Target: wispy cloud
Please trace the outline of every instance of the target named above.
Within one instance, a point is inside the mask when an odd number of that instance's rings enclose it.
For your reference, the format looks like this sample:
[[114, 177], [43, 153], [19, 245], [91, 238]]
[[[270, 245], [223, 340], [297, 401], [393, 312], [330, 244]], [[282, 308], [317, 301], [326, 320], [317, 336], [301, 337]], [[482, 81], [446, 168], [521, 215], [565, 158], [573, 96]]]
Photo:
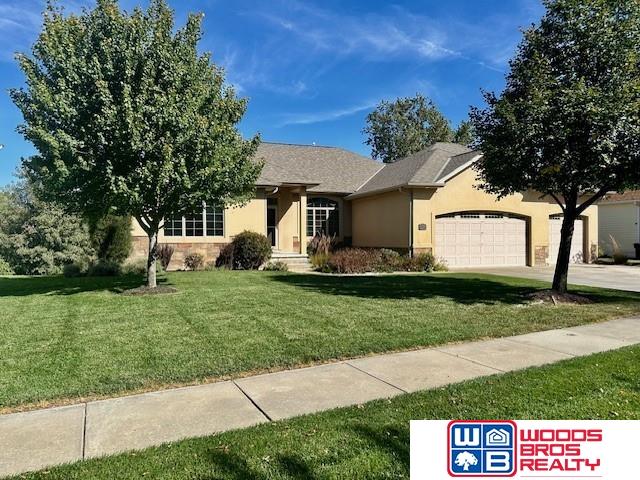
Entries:
[[306, 48], [331, 51], [338, 55], [356, 55], [370, 59], [387, 60], [391, 57], [411, 56], [429, 60], [439, 60], [444, 58], [459, 56], [459, 52], [449, 46], [446, 33], [437, 22], [428, 17], [414, 15], [399, 7], [394, 7], [392, 12], [386, 15], [376, 14], [368, 14], [361, 16], [342, 15], [298, 2], [288, 2], [288, 13], [275, 14], [273, 10], [256, 13], [276, 27], [295, 35], [298, 39], [306, 43]]
[[[0, 61], [12, 61], [16, 52], [25, 52], [35, 40], [42, 25], [42, 14], [46, 6], [45, 0], [27, 0], [17, 1], [5, 1], [0, 6]], [[92, 4], [91, 0], [63, 0], [56, 3], [67, 12], [78, 12], [84, 7]]]
[[377, 102], [372, 101], [339, 109], [317, 112], [284, 114], [277, 126], [280, 127], [291, 125], [307, 125], [331, 121], [346, 117], [374, 108]]

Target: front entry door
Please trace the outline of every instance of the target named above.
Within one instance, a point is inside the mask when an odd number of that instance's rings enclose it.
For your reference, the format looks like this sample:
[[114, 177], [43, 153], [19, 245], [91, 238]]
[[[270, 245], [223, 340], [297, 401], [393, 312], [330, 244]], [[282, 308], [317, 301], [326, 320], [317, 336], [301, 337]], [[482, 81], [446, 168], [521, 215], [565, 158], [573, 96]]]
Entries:
[[277, 247], [277, 206], [273, 204], [269, 204], [267, 208], [267, 235], [270, 240], [272, 247]]

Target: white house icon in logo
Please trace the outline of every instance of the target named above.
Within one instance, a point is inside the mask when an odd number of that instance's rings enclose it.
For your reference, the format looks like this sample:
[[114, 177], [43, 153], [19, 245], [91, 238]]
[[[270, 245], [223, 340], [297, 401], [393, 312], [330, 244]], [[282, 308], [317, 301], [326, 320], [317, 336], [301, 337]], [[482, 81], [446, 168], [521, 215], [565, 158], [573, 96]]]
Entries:
[[485, 446], [490, 447], [495, 447], [510, 446], [510, 434], [507, 430], [500, 428], [494, 428], [485, 433]]

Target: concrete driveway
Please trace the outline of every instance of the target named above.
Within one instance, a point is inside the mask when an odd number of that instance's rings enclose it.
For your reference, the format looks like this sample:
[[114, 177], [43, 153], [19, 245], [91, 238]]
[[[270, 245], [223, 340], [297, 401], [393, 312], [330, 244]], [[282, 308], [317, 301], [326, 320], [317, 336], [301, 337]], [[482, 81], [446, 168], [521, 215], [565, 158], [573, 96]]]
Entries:
[[[569, 274], [569, 280], [570, 284], [640, 292], [640, 266], [589, 265], [585, 264], [570, 265]], [[465, 271], [534, 279], [552, 282], [555, 267], [549, 267], [491, 267], [485, 268], [481, 267], [462, 269], [450, 269], [454, 271]]]

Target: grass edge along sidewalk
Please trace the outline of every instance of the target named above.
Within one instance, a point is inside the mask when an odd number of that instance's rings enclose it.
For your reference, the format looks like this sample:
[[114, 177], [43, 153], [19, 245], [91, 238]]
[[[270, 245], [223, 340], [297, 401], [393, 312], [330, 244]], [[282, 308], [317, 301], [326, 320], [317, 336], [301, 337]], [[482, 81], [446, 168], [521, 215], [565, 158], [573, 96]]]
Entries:
[[640, 419], [640, 345], [617, 350], [493, 377], [487, 377], [441, 388], [331, 411], [151, 448], [141, 451], [93, 460], [15, 477], [28, 480], [159, 479], [167, 480], [210, 479], [239, 480], [249, 478], [263, 480], [310, 478], [409, 478], [409, 419], [507, 419], [511, 418], [562, 419]]

